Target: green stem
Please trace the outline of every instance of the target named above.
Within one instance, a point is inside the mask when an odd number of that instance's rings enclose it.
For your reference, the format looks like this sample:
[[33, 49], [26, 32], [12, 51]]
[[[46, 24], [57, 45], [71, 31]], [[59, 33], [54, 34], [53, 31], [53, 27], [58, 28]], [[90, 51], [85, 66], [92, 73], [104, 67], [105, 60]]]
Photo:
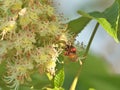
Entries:
[[87, 56], [89, 50], [94, 37], [99, 25], [99, 23], [97, 23], [95, 27], [91, 36], [88, 44], [84, 55]]
[[[88, 52], [90, 48], [92, 42], [97, 30], [99, 25], [99, 23], [97, 23], [94, 29], [89, 41], [85, 52], [84, 54], [85, 58], [88, 54]], [[79, 68], [77, 73], [74, 79], [70, 88], [70, 90], [75, 90], [78, 80], [78, 78], [79, 78], [82, 66], [82, 64]]]

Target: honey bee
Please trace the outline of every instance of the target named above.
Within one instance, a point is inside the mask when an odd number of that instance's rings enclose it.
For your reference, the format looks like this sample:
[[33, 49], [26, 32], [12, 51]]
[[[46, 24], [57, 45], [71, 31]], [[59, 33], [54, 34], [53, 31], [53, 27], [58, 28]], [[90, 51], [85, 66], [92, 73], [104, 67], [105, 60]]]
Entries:
[[64, 55], [69, 57], [72, 62], [74, 62], [79, 61], [77, 59], [78, 57], [76, 53], [76, 48], [72, 45], [66, 45]]

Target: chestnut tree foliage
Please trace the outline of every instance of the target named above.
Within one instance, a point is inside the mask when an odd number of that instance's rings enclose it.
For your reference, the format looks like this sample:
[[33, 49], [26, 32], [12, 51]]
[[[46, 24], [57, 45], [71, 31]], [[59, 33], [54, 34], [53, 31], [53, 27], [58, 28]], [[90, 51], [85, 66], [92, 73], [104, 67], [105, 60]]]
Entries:
[[83, 11], [78, 11], [78, 13], [82, 15], [80, 18], [73, 20], [68, 23], [61, 23], [64, 18], [60, 15], [56, 13], [55, 8], [53, 4], [54, 2], [51, 0], [0, 0], [0, 81], [0, 89], [5, 90], [11, 90], [9, 89], [18, 90], [39, 90], [43, 89], [48, 90], [62, 90], [66, 89], [62, 87], [65, 77], [64, 68], [65, 70], [64, 63], [67, 59], [68, 61], [66, 62], [78, 62], [79, 66], [81, 66], [87, 55], [86, 50], [90, 49], [85, 47], [82, 43], [73, 43], [75, 42], [75, 38], [92, 19], [95, 19], [108, 33], [110, 35], [114, 38], [116, 42], [119, 42], [120, 38], [120, 2], [119, 0], [114, 2], [113, 5], [108, 8], [103, 12], [96, 12], [98, 11], [87, 13]]

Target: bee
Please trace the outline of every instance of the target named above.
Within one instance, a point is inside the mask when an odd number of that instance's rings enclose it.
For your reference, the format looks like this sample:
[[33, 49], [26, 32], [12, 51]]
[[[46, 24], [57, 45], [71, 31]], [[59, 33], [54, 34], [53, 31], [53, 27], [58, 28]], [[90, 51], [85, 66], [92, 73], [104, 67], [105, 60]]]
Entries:
[[69, 57], [72, 62], [74, 62], [79, 61], [77, 59], [78, 57], [76, 53], [77, 50], [76, 49], [73, 45], [66, 45], [64, 55]]

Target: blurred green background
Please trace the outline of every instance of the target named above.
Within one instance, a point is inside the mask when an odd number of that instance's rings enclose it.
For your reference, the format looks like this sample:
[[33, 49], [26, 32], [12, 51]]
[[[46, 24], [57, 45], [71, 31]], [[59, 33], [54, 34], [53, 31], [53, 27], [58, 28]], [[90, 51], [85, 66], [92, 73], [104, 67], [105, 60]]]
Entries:
[[[120, 90], [120, 75], [118, 74], [114, 74], [112, 68], [110, 68], [110, 66], [104, 59], [97, 56], [91, 55], [89, 55], [85, 62], [85, 63], [82, 68], [79, 80], [77, 86], [76, 90], [89, 90], [89, 88], [94, 88], [96, 90]], [[75, 74], [76, 74], [79, 67], [79, 64], [73, 63], [72, 62], [70, 63], [65, 65], [66, 76], [65, 77], [64, 88], [65, 86], [66, 90], [69, 90], [69, 86], [71, 85], [72, 81], [74, 78]]]

